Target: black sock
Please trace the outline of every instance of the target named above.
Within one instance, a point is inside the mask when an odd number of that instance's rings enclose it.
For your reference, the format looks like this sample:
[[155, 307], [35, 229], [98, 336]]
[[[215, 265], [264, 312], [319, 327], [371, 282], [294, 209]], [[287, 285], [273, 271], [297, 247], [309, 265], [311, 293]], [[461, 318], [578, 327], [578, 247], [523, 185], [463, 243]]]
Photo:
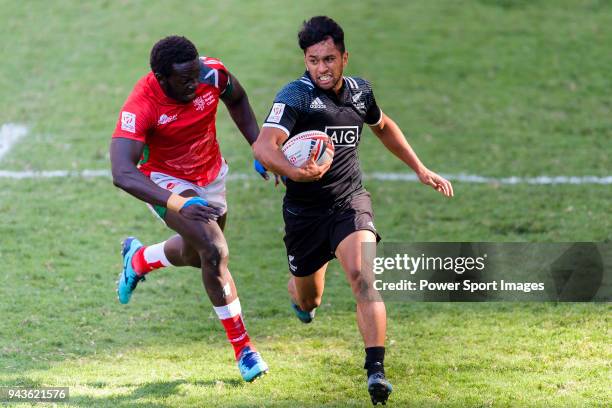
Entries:
[[369, 376], [377, 372], [382, 372], [384, 375], [384, 365], [385, 347], [369, 347], [365, 349], [366, 355], [364, 368], [367, 370], [367, 375]]

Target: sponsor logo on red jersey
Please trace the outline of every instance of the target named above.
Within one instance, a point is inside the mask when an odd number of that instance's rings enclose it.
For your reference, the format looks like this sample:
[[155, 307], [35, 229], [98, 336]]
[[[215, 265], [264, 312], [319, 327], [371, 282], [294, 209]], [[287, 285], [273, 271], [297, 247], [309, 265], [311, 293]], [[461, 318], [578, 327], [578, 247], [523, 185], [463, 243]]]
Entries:
[[163, 125], [167, 124], [176, 120], [178, 116], [177, 114], [169, 116], [165, 114], [163, 114], [159, 117], [158, 124], [159, 125]]

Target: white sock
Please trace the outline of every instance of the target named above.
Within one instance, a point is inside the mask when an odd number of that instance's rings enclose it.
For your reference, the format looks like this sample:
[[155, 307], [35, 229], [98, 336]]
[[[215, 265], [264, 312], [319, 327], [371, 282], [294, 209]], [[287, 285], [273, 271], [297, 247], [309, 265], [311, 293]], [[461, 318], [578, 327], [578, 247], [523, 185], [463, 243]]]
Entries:
[[149, 264], [153, 264], [156, 262], [160, 262], [164, 267], [169, 266], [173, 266], [167, 258], [165, 254], [164, 248], [166, 241], [163, 242], [159, 243], [146, 247], [143, 254], [145, 261]]
[[213, 307], [219, 319], [222, 320], [228, 319], [241, 314], [241, 305], [238, 297], [234, 301], [227, 305], [218, 307], [214, 306]]

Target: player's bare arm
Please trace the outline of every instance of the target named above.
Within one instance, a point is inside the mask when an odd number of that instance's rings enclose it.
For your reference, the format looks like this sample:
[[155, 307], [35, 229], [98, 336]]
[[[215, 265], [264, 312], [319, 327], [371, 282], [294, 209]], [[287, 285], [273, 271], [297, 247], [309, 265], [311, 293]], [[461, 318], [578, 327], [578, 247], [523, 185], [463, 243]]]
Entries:
[[[248, 99], [246, 92], [236, 77], [229, 73], [229, 84], [223, 93], [220, 98], [225, 104], [234, 122], [248, 143], [252, 146], [257, 138], [259, 131], [255, 115]], [[256, 170], [265, 180], [269, 180], [269, 176], [266, 169], [258, 169], [256, 166]], [[275, 174], [275, 184], [279, 183], [278, 175]]]
[[231, 117], [249, 145], [253, 144], [257, 138], [259, 131], [255, 115], [248, 99], [248, 96], [236, 77], [230, 74], [229, 84], [220, 98], [225, 104]]
[[302, 167], [294, 167], [286, 158], [280, 149], [280, 147], [288, 137], [281, 129], [267, 127], [263, 127], [257, 140], [253, 145], [254, 156], [268, 169], [279, 175], [285, 176], [296, 182], [308, 182], [318, 180], [330, 169], [331, 162], [319, 166], [315, 161], [313, 154], [309, 159]]
[[[139, 199], [148, 203], [161, 206], [169, 206], [173, 194], [169, 191], [158, 186], [140, 172], [136, 166], [142, 154], [144, 147], [144, 143], [135, 140], [124, 138], [113, 138], [111, 142], [110, 151], [111, 166], [114, 185], [118, 187]], [[214, 207], [202, 205], [189, 205], [185, 207], [182, 206], [177, 209], [179, 213], [187, 218], [200, 221], [209, 222], [218, 218], [218, 211]]]
[[452, 197], [454, 194], [452, 185], [449, 181], [427, 168], [420, 160], [406, 139], [403, 133], [397, 124], [388, 116], [382, 113], [382, 117], [379, 123], [370, 127], [386, 148], [406, 164], [413, 169], [423, 184], [429, 185], [447, 197]]

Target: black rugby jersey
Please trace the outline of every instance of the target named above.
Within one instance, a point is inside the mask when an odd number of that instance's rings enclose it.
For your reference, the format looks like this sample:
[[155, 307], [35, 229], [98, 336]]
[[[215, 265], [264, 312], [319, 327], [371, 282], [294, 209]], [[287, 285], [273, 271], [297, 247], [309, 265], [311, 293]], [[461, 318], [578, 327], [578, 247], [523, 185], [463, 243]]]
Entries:
[[342, 203], [354, 193], [363, 190], [357, 148], [359, 144], [364, 123], [371, 125], [378, 124], [382, 117], [382, 113], [376, 103], [371, 86], [366, 80], [356, 77], [343, 77], [343, 85], [338, 95], [333, 90], [325, 91], [315, 86], [311, 80], [307, 71], [303, 76], [285, 86], [277, 95], [271, 110], [262, 127], [275, 127], [284, 131], [290, 137], [308, 130], [317, 130], [325, 132], [333, 140], [335, 149], [334, 157], [331, 167], [321, 180], [307, 183], [287, 180], [285, 203], [310, 207], [318, 206], [327, 207]]

